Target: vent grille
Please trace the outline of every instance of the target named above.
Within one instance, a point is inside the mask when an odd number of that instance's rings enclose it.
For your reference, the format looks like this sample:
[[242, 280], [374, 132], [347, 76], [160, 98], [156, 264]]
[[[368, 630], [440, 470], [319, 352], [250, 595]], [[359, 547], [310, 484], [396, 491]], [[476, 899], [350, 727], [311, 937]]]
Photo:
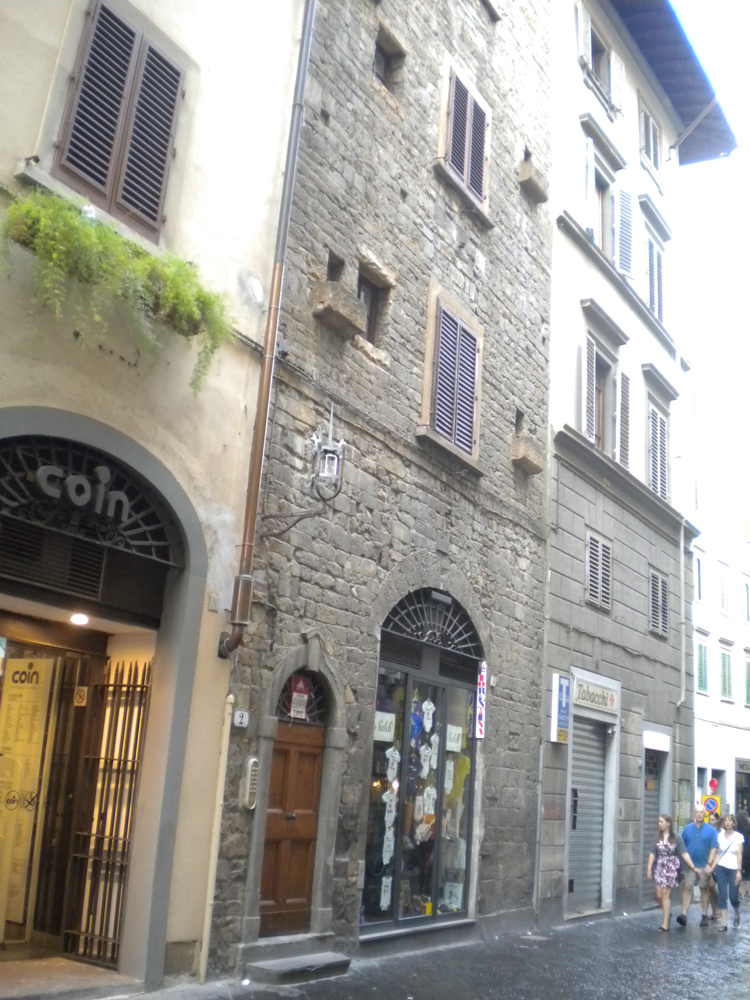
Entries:
[[198, 954], [198, 941], [188, 941], [186, 942], [167, 942], [165, 949], [164, 976], [190, 974], [196, 970]]
[[465, 684], [475, 686], [477, 682], [477, 660], [455, 654], [441, 653], [439, 671], [440, 676]]
[[3, 518], [0, 522], [0, 575], [17, 581], [41, 585], [48, 589], [99, 600], [106, 550], [97, 544], [57, 533], [40, 527], [10, 518]]
[[417, 669], [421, 667], [422, 648], [420, 644], [382, 631], [381, 638], [380, 659], [392, 663]]

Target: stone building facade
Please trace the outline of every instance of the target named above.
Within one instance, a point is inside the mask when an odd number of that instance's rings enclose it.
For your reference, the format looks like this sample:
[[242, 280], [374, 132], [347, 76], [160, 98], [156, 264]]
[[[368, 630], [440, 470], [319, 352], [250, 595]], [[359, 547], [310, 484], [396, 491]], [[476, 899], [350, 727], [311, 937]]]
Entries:
[[[214, 971], [242, 971], [259, 957], [370, 947], [410, 930], [466, 929], [481, 919], [518, 923], [531, 917], [540, 732], [546, 500], [543, 443], [546, 434], [551, 228], [544, 187], [550, 161], [547, 3], [531, 0], [503, 11], [486, 0], [410, 3], [399, 0], [333, 0], [317, 7], [284, 285], [254, 573], [253, 622], [235, 662], [233, 688], [239, 706], [249, 709], [250, 727], [232, 733], [211, 944]], [[311, 437], [327, 442], [330, 423], [334, 448], [344, 439], [343, 462], [329, 488], [313, 471]], [[290, 857], [307, 872], [300, 888], [284, 883]], [[308, 776], [296, 793], [287, 783], [288, 768]], [[486, 717], [480, 715], [486, 678]]]
[[660, 812], [670, 813], [680, 828], [689, 822], [693, 791], [692, 600], [694, 527], [683, 515], [691, 470], [684, 467], [690, 453], [683, 387], [688, 369], [672, 319], [670, 192], [680, 165], [728, 154], [737, 145], [713, 91], [669, 3], [586, 2], [553, 6], [552, 52], [554, 161], [550, 196], [555, 223], [552, 257], [548, 586], [545, 622], [544, 757], [538, 911], [544, 921], [653, 905], [653, 888], [645, 881], [646, 861]]

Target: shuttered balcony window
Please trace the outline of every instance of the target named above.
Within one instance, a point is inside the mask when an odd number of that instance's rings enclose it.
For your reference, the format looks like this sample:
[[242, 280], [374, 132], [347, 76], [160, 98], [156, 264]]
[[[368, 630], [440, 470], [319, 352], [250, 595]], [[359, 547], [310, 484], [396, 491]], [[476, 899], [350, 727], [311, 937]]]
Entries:
[[669, 584], [667, 578], [656, 572], [650, 570], [649, 577], [649, 631], [665, 638], [669, 637]]
[[697, 674], [696, 679], [698, 691], [704, 692], [708, 691], [707, 651], [707, 647], [700, 642], [697, 646]]
[[477, 336], [469, 329], [459, 317], [449, 310], [438, 300], [436, 323], [431, 421], [431, 426], [437, 433], [468, 454], [473, 454], [476, 449], [476, 436], [478, 360], [479, 349]]
[[588, 540], [586, 598], [587, 602], [607, 611], [611, 610], [612, 570], [612, 549], [610, 544], [590, 534]]
[[455, 73], [451, 74], [447, 129], [446, 162], [454, 175], [471, 195], [482, 204], [487, 196], [487, 145], [488, 113]]
[[162, 225], [165, 192], [173, 147], [175, 122], [182, 93], [183, 70], [163, 54], [145, 35], [135, 29], [105, 4], [99, 2], [92, 9], [63, 125], [55, 172], [106, 212], [124, 221], [143, 235], [155, 240]]

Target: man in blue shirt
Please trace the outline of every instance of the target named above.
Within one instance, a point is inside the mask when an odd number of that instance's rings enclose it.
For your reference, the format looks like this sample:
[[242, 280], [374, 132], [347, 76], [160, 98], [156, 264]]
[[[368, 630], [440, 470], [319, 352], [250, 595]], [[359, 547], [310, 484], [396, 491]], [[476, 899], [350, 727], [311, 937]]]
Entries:
[[696, 883], [699, 887], [702, 913], [700, 927], [707, 926], [709, 922], [707, 914], [708, 904], [709, 869], [714, 859], [718, 846], [717, 831], [709, 824], [705, 822], [706, 809], [701, 805], [695, 807], [694, 822], [685, 827], [682, 833], [684, 844], [694, 866], [694, 870], [688, 870], [683, 866], [682, 914], [677, 917], [677, 924], [683, 927], [687, 925], [687, 914], [692, 901]]

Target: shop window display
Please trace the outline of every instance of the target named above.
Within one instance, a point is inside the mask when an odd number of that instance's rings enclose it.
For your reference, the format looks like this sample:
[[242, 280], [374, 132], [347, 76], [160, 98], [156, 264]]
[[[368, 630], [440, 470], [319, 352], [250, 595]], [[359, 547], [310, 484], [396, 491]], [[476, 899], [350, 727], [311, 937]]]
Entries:
[[474, 762], [474, 737], [477, 660], [456, 656], [427, 644], [406, 643], [412, 653], [407, 669], [398, 669], [382, 651], [377, 690], [373, 755], [361, 919], [364, 931], [394, 924], [434, 920], [466, 913]]

